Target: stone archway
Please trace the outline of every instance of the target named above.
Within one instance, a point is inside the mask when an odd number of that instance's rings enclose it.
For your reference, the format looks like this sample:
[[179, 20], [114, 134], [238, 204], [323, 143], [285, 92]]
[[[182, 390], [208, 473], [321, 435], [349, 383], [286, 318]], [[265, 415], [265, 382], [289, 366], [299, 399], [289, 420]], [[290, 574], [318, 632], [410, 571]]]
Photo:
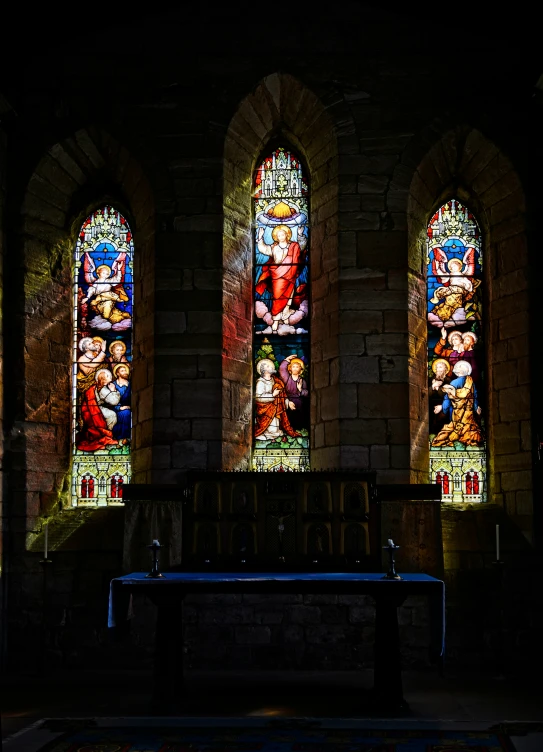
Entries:
[[445, 199], [456, 196], [476, 212], [485, 236], [486, 278], [488, 391], [489, 395], [489, 500], [499, 503], [528, 535], [531, 528], [532, 510], [532, 444], [530, 432], [530, 393], [529, 332], [530, 314], [528, 256], [525, 215], [526, 207], [524, 191], [518, 175], [509, 158], [486, 136], [474, 128], [458, 126], [441, 134], [430, 147], [426, 146], [415, 168], [400, 163], [393, 177], [390, 188], [395, 200], [405, 202], [408, 221], [408, 273], [410, 356], [410, 395], [411, 467], [415, 476], [423, 480], [428, 467], [427, 416], [425, 273], [425, 251], [426, 225], [431, 214]]
[[[114, 202], [127, 213], [133, 227], [136, 247], [135, 289], [134, 410], [134, 445], [132, 456], [134, 477], [144, 476], [151, 461], [151, 448], [145, 445], [145, 420], [151, 421], [152, 388], [147, 385], [147, 359], [153, 354], [154, 246], [155, 218], [153, 193], [140, 165], [118, 141], [100, 129], [82, 129], [51, 147], [38, 163], [29, 181], [22, 206], [19, 259], [12, 262], [22, 286], [22, 294], [10, 313], [21, 340], [17, 347], [17, 368], [11, 384], [20, 397], [12, 426], [11, 457], [12, 518], [26, 518], [26, 524], [16, 526], [19, 533], [36, 529], [36, 520], [41, 514], [55, 512], [66, 501], [70, 466], [70, 382], [72, 334], [72, 288], [71, 269], [74, 240], [84, 216], [105, 201]], [[22, 539], [17, 548], [25, 547]]]
[[341, 466], [338, 422], [340, 395], [338, 380], [339, 248], [338, 217], [338, 165], [341, 146], [338, 123], [343, 123], [344, 131], [351, 119], [340, 100], [333, 100], [327, 108], [312, 91], [288, 74], [274, 73], [263, 80], [240, 104], [230, 123], [225, 142], [224, 158], [223, 321], [223, 468], [228, 469], [247, 469], [251, 450], [252, 390], [252, 217], [251, 190], [254, 168], [266, 145], [273, 139], [282, 138], [293, 147], [304, 160], [309, 171], [311, 187], [311, 222], [312, 346], [311, 453], [313, 467]]

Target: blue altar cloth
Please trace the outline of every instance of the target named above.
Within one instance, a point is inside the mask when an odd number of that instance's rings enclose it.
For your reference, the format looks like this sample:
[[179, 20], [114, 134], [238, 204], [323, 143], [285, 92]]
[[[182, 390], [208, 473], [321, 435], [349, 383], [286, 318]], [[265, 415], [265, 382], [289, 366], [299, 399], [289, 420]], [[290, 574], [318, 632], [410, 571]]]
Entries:
[[421, 573], [405, 573], [400, 581], [383, 579], [383, 573], [299, 572], [182, 572], [166, 573], [160, 579], [148, 578], [144, 572], [136, 572], [111, 580], [108, 613], [108, 627], [114, 627], [132, 617], [132, 592], [157, 595], [179, 593], [180, 597], [189, 593], [238, 592], [245, 593], [288, 592], [317, 592], [359, 594], [367, 594], [373, 597], [424, 595], [428, 597], [430, 616], [430, 651], [433, 658], [443, 657], [445, 645], [445, 586], [443, 581]]

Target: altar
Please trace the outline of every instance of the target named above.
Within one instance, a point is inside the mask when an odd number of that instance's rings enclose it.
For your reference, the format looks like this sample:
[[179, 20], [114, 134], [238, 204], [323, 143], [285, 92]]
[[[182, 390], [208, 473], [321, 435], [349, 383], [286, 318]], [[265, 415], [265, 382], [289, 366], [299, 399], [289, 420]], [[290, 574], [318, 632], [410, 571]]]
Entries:
[[367, 594], [374, 598], [376, 605], [376, 619], [373, 700], [377, 707], [387, 709], [401, 709], [406, 707], [403, 692], [397, 609], [409, 595], [422, 595], [428, 598], [431, 619], [429, 649], [431, 662], [438, 663], [442, 662], [445, 646], [445, 587], [442, 581], [425, 574], [404, 574], [401, 579], [386, 579], [382, 573], [326, 572], [185, 572], [166, 573], [160, 578], [152, 578], [142, 571], [114, 579], [111, 583], [108, 614], [108, 626], [114, 629], [131, 616], [131, 594], [145, 593], [157, 608], [154, 675], [152, 705], [154, 709], [173, 713], [177, 703], [182, 703], [183, 695], [182, 657], [183, 651], [182, 620], [182, 604], [186, 594], [193, 593], [319, 593]]
[[[182, 666], [183, 644], [182, 619], [184, 598], [190, 594], [324, 594], [369, 595], [375, 602], [374, 680], [373, 699], [379, 707], [400, 708], [406, 704], [403, 697], [398, 609], [409, 596], [423, 596], [427, 599], [430, 625], [429, 646], [430, 661], [441, 665], [444, 653], [445, 618], [440, 513], [440, 485], [377, 486], [372, 472], [332, 471], [290, 473], [190, 471], [180, 486], [129, 485], [124, 489], [125, 513], [124, 571], [132, 573], [112, 580], [109, 607], [109, 626], [118, 627], [129, 618], [132, 595], [145, 594], [157, 609], [153, 702], [154, 707], [174, 706], [183, 696]], [[392, 537], [399, 539], [398, 559], [401, 579], [383, 579], [389, 563], [382, 546]], [[148, 547], [154, 538], [160, 541], [161, 578], [146, 577], [151, 565]]]

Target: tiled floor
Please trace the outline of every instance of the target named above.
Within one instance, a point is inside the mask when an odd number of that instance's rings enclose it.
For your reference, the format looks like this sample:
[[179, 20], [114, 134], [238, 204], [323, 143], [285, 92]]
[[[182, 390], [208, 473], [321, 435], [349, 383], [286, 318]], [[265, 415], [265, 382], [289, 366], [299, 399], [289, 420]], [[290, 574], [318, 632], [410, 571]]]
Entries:
[[[531, 727], [519, 729], [528, 734], [512, 736], [518, 752], [543, 752], [543, 689], [539, 683], [515, 678], [503, 679], [480, 675], [438, 676], [435, 671], [404, 672], [404, 694], [410, 709], [400, 714], [373, 713], [368, 704], [368, 691], [372, 684], [372, 670], [357, 672], [269, 672], [263, 673], [193, 672], [186, 675], [186, 699], [177, 712], [179, 717], [303, 717], [335, 719], [339, 723], [348, 723], [351, 718], [370, 727], [399, 728], [409, 727], [483, 729], [501, 722], [533, 723]], [[33, 678], [3, 676], [1, 680], [2, 698], [2, 732], [5, 752], [31, 752], [45, 742], [43, 734], [17, 733], [44, 717], [130, 717], [132, 721], [149, 715], [149, 697], [151, 678], [148, 673], [65, 672], [54, 676]]]

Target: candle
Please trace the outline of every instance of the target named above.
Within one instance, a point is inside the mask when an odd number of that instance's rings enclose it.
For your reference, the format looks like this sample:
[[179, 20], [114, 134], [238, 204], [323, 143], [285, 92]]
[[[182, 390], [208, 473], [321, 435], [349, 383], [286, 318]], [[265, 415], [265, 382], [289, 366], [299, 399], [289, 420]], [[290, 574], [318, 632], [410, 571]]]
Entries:
[[496, 560], [499, 561], [500, 559], [500, 551], [499, 530], [499, 524], [496, 524]]
[[44, 535], [44, 559], [47, 559], [48, 551], [48, 522], [45, 522]]
[[160, 546], [159, 541], [156, 539], [155, 538], [152, 542], [152, 545], [155, 546]]
[[388, 539], [388, 544], [391, 548], [392, 546], [393, 548], [394, 544], [392, 539]]

